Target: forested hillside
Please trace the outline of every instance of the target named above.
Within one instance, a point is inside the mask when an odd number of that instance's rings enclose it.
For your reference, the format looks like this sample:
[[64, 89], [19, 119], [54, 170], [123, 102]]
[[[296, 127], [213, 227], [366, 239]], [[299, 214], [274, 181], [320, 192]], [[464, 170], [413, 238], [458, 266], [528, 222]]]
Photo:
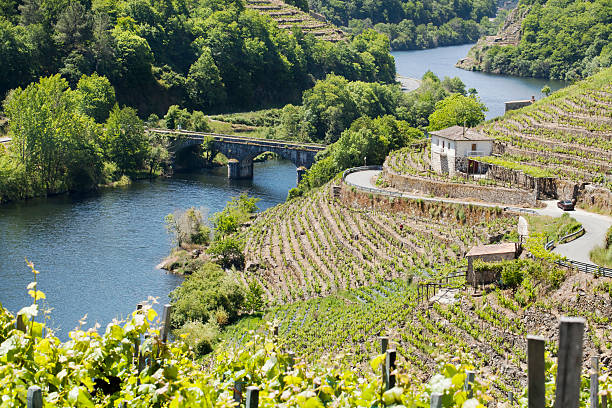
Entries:
[[498, 38], [493, 37], [481, 40], [470, 52], [467, 58], [460, 63], [463, 68], [481, 70], [487, 72], [565, 80], [572, 80], [584, 78], [595, 73], [601, 68], [612, 65], [612, 4], [606, 0], [551, 0], [545, 1], [523, 0], [519, 3], [518, 10], [509, 17], [517, 19], [510, 24], [515, 25], [518, 36], [518, 42], [508, 40], [504, 32], [500, 31]]
[[165, 1], [133, 0], [84, 2], [63, 0], [48, 2], [37, 0], [11, 0], [0, 3], [0, 94], [3, 98], [8, 90], [25, 85], [43, 76], [59, 73], [74, 87], [82, 75], [96, 73], [109, 79], [116, 90], [118, 102], [138, 109], [140, 115], [162, 114], [173, 104], [209, 112], [250, 109], [270, 105], [278, 106], [299, 100], [303, 90], [313, 85], [313, 80], [332, 72], [353, 80], [379, 81], [388, 82], [393, 80], [395, 72], [393, 63], [389, 63], [389, 46], [384, 36], [368, 35], [335, 44], [318, 40], [314, 36], [279, 28], [276, 22], [254, 10], [246, 9], [244, 2], [231, 0], [187, 2], [183, 0]]
[[367, 28], [373, 28], [389, 37], [392, 49], [398, 50], [431, 48], [439, 46], [462, 44], [476, 41], [480, 36], [496, 25], [487, 18], [496, 16], [496, 3], [492, 0], [438, 0], [425, 2], [408, 0], [378, 1], [349, 1], [309, 0], [310, 9], [321, 13], [333, 23], [344, 27], [348, 32], [358, 33]]

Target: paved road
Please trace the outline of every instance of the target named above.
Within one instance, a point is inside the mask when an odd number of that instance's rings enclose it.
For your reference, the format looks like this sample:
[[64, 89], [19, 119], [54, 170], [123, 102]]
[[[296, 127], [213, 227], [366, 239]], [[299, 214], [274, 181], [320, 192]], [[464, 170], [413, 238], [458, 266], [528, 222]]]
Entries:
[[[569, 243], [560, 245], [553, 251], [573, 260], [588, 263], [592, 263], [589, 256], [592, 249], [603, 244], [608, 230], [612, 225], [612, 217], [606, 216], [585, 211], [580, 209], [577, 209], [568, 213], [584, 226], [585, 232], [583, 236]], [[380, 170], [364, 170], [347, 175], [346, 181], [355, 185], [362, 187], [378, 189], [382, 192], [385, 192], [371, 182], [376, 179], [381, 172]], [[466, 204], [474, 204], [482, 206], [495, 207], [496, 205], [477, 202], [473, 202], [449, 199], [435, 198], [430, 198], [406, 193], [402, 193], [403, 197], [433, 201]], [[565, 212], [556, 207], [556, 201], [546, 201], [546, 208], [542, 209], [534, 209], [538, 214], [556, 217], [560, 216]]]
[[397, 75], [395, 79], [401, 83], [401, 87], [403, 91], [408, 92], [415, 90], [421, 85], [421, 80], [413, 78], [405, 77], [406, 76]]
[[[604, 243], [606, 234], [608, 230], [612, 225], [612, 218], [610, 217], [585, 211], [577, 208], [575, 211], [568, 211], [569, 215], [581, 223], [585, 230], [585, 234], [581, 237], [573, 241], [566, 244], [562, 244], [555, 248], [553, 252], [558, 253], [572, 260], [588, 263], [592, 263], [590, 259], [589, 254], [593, 248], [600, 246]], [[537, 210], [539, 214], [555, 217], [560, 216], [565, 212], [556, 207], [556, 201], [546, 201], [547, 208]]]

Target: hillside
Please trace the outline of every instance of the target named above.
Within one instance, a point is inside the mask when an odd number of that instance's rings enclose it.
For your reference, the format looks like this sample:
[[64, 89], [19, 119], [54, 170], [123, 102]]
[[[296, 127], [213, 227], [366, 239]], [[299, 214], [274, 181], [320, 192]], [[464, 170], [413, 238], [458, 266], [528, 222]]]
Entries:
[[[475, 131], [493, 138], [493, 156], [473, 158], [508, 170], [521, 178], [525, 175], [532, 178], [554, 178], [554, 184], [548, 189], [550, 198], [577, 198], [582, 206], [595, 207], [610, 212], [610, 197], [612, 166], [612, 67], [589, 78], [554, 93], [550, 96], [522, 109], [507, 112], [504, 116], [477, 127]], [[384, 164], [396, 174], [423, 177], [434, 180], [481, 186], [492, 186], [525, 189], [525, 185], [519, 182], [512, 182], [511, 177], [465, 177], [465, 173], [452, 178], [436, 173], [431, 169], [429, 145], [405, 148], [391, 153]]]
[[[272, 325], [278, 326], [279, 342], [313, 365], [318, 361], [335, 360], [337, 365], [369, 372], [368, 361], [379, 349], [378, 336], [388, 336], [408, 374], [417, 381], [426, 381], [435, 373], [438, 361], [468, 361], [478, 369], [478, 376], [491, 382], [491, 395], [498, 400], [504, 399], [509, 389], [519, 396], [526, 385], [526, 334], [537, 334], [553, 340], [558, 334], [558, 315], [585, 316], [588, 323], [584, 361], [597, 353], [607, 365], [612, 361], [612, 341], [608, 318], [612, 312], [612, 300], [607, 292], [610, 279], [593, 280], [593, 276], [552, 269], [546, 279], [534, 274], [516, 289], [502, 290], [489, 288], [485, 293], [461, 286], [460, 279], [428, 300], [417, 297], [416, 286], [400, 279], [348, 291], [342, 291], [332, 296], [302, 301], [273, 308], [260, 317], [248, 318], [227, 329], [223, 337], [226, 342], [220, 349], [238, 347], [249, 342], [253, 333], [264, 333]], [[555, 274], [567, 274], [563, 283], [556, 289]], [[549, 349], [554, 356], [555, 344], [549, 344]]]
[[580, 0], [563, 1], [551, 0], [541, 2], [529, 0], [521, 0], [517, 8], [509, 14], [496, 36], [482, 38], [458, 64], [461, 68], [501, 74], [566, 80], [570, 81], [586, 77], [595, 73], [601, 68], [609, 67], [612, 62], [612, 51], [609, 28], [612, 23], [612, 7], [609, 1], [603, 0], [590, 1]]
[[272, 18], [277, 23], [279, 28], [292, 30], [295, 27], [301, 29], [302, 32], [313, 35], [318, 39], [333, 42], [344, 41], [346, 37], [343, 31], [329, 23], [321, 16], [314, 13], [310, 14], [301, 10], [294, 6], [287, 4], [280, 0], [246, 0], [246, 6], [250, 9], [255, 10]]
[[484, 213], [476, 208], [466, 208], [423, 203], [397, 202], [397, 208], [406, 207], [400, 212], [389, 209], [358, 210], [333, 197], [332, 185], [328, 184], [317, 190], [265, 211], [241, 234], [246, 242], [246, 279], [256, 278], [262, 285], [271, 301], [280, 303], [333, 293], [339, 290], [358, 287], [389, 279], [418, 275], [446, 263], [451, 268], [462, 263], [464, 253], [474, 244], [485, 242], [513, 231], [517, 221], [516, 217], [499, 216], [492, 210]]
[[503, 161], [527, 165], [551, 174], [560, 179], [577, 184], [580, 190], [582, 183], [591, 183], [602, 186], [609, 191], [612, 186], [609, 179], [612, 169], [611, 161], [612, 157], [612, 68], [608, 68], [600, 73], [576, 84], [558, 91], [549, 97], [541, 100], [530, 106], [516, 111], [509, 112], [501, 118], [483, 125], [481, 131], [497, 140], [498, 144], [494, 149], [494, 153], [498, 153], [503, 165]]
[[[11, 89], [26, 86], [40, 77], [60, 73], [73, 88], [82, 76], [94, 73], [108, 78], [116, 92], [118, 104], [137, 108], [141, 117], [164, 114], [171, 105], [212, 113], [252, 110], [298, 102], [303, 91], [332, 72], [352, 80], [386, 81], [395, 76], [394, 67], [391, 73], [378, 58], [383, 55], [389, 56], [389, 50], [379, 49], [379, 43], [386, 44], [384, 36], [363, 36], [353, 42], [339, 42], [343, 37], [339, 30], [279, 1], [250, 3], [248, 8], [242, 1], [224, 0], [220, 1], [206, 0], [191, 3], [169, 2], [164, 5], [150, 0], [136, 1], [121, 0], [106, 4], [76, 1], [52, 6], [17, 4], [11, 1], [0, 4], [0, 37], [4, 39], [0, 54], [0, 100]], [[295, 20], [300, 23], [302, 35], [288, 30]]]

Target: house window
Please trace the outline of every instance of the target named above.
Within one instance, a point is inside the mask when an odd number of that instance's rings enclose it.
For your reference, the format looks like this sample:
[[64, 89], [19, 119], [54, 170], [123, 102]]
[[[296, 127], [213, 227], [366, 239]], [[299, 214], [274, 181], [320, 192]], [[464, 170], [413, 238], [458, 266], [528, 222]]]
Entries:
[[472, 146], [472, 151], [476, 151], [477, 149], [477, 144], [473, 143]]

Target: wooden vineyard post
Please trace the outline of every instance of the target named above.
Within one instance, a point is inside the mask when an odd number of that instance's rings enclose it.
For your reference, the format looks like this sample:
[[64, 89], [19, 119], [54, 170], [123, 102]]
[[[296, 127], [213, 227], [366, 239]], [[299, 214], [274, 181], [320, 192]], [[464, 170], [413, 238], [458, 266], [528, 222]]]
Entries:
[[395, 374], [392, 374], [396, 367], [395, 363], [396, 361], [396, 349], [386, 350], [385, 369], [385, 377], [384, 375], [385, 383], [385, 389], [388, 390], [394, 387], [396, 381]]
[[[138, 337], [134, 342], [134, 365], [135, 363], [137, 369], [137, 373], [139, 374], [141, 370], [140, 361], [140, 336], [138, 336]], [[137, 313], [142, 313], [143, 305], [142, 303], [138, 303], [136, 309]]]
[[472, 386], [475, 380], [475, 372], [470, 370], [466, 370], [466, 377], [465, 381], [464, 388], [468, 393], [468, 398], [472, 398], [473, 395]]
[[288, 364], [289, 368], [293, 369], [295, 362], [295, 353], [291, 351], [290, 351], [287, 353], [288, 357]]
[[510, 406], [514, 405], [514, 396], [513, 391], [508, 391], [507, 395], [510, 405]]
[[583, 348], [583, 337], [585, 325], [585, 319], [574, 317], [563, 317], [560, 319], [559, 338], [558, 361], [558, 367], [556, 379], [556, 385], [555, 408], [579, 408], [581, 372]]
[[241, 404], [242, 400], [243, 389], [244, 385], [243, 381], [239, 380], [236, 380], [234, 384], [233, 394], [233, 398], [236, 403]]
[[601, 396], [601, 408], [608, 408], [608, 394], [606, 393]]
[[380, 340], [381, 354], [385, 354], [388, 348], [389, 341], [389, 337], [385, 336], [380, 336], [379, 339]]
[[591, 408], [599, 408], [599, 395], [598, 397], [599, 389], [598, 385], [599, 363], [599, 356], [595, 356], [591, 358], [591, 368], [592, 370], [590, 376], [590, 396]]
[[432, 393], [431, 395], [430, 408], [442, 408], [442, 394], [438, 393]]
[[529, 335], [527, 338], [528, 351], [527, 349], [528, 361], [528, 408], [545, 408], [545, 359], [544, 355], [545, 349], [545, 339], [542, 337]]
[[[386, 354], [388, 347], [389, 342], [389, 338], [386, 336], [380, 336], [379, 338], [380, 342], [380, 346], [381, 354]], [[383, 381], [386, 385], [386, 361], [383, 361], [382, 366], [381, 364]]]
[[168, 304], [164, 305], [164, 306], [162, 318], [162, 323], [163, 325], [161, 331], [161, 339], [162, 343], [166, 343], [168, 338], [168, 336], [170, 329], [171, 315], [172, 309], [172, 305]]
[[16, 318], [16, 329], [23, 332], [26, 332], [26, 326], [23, 317], [23, 315], [19, 314]]
[[27, 408], [43, 408], [42, 392], [41, 388], [37, 386], [30, 386], [27, 391]]
[[246, 403], [245, 407], [248, 408], [258, 408], [259, 398], [259, 391], [258, 387], [252, 386], [248, 387], [247, 386]]
[[276, 324], [273, 328], [273, 334], [275, 337], [278, 336], [279, 330], [278, 324], [277, 326]]

